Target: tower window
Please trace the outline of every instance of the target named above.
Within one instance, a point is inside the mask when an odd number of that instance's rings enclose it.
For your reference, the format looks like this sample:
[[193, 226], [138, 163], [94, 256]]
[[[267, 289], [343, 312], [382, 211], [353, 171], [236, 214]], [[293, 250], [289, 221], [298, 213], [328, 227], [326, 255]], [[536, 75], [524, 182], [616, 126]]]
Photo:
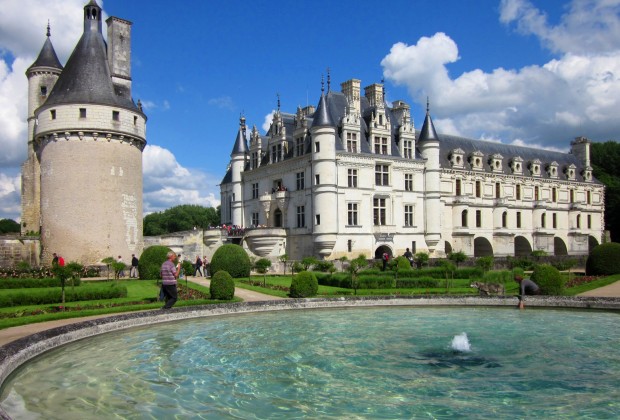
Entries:
[[86, 108], [80, 108], [79, 110], [79, 114], [80, 118], [86, 118], [87, 115]]
[[57, 119], [56, 118], [56, 110], [50, 110], [50, 118], [53, 120]]
[[41, 96], [46, 96], [47, 94], [47, 86], [40, 86], [40, 92]]
[[138, 125], [137, 124], [138, 117], [136, 116], [134, 116], [134, 125]]
[[112, 111], [112, 119], [115, 121], [120, 121], [120, 112], [118, 111]]
[[320, 151], [320, 144], [317, 140], [317, 142], [315, 142], [315, 153], [319, 153]]

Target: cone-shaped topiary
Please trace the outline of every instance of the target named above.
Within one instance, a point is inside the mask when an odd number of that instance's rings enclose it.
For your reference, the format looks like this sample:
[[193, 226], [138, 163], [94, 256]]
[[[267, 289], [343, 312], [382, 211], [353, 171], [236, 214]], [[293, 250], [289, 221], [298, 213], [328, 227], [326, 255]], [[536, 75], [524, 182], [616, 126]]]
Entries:
[[171, 251], [169, 247], [156, 245], [147, 248], [144, 250], [139, 259], [138, 268], [140, 279], [145, 280], [161, 279], [160, 268], [167, 258], [167, 253]]
[[318, 282], [315, 275], [311, 272], [306, 271], [302, 271], [293, 277], [291, 284], [289, 295], [295, 298], [301, 298], [310, 297], [316, 295], [318, 291]]
[[395, 260], [397, 264], [397, 269], [400, 270], [411, 270], [411, 264], [409, 260], [405, 257], [404, 256], [400, 256], [395, 259]]
[[565, 287], [565, 280], [557, 268], [547, 264], [536, 265], [530, 279], [539, 286], [543, 295], [562, 295]]
[[233, 244], [225, 244], [218, 248], [215, 252], [211, 260], [211, 272], [216, 273], [221, 270], [226, 271], [230, 274], [232, 278], [238, 278], [249, 277], [250, 274], [251, 264], [250, 260], [245, 250], [241, 246]]
[[611, 243], [606, 243], [596, 246], [591, 252], [586, 263], [586, 275], [611, 275], [620, 273], [620, 243], [609, 242]]
[[211, 299], [224, 300], [229, 300], [233, 299], [234, 295], [235, 288], [235, 284], [233, 279], [228, 272], [221, 270], [213, 275], [211, 279], [210, 285], [210, 289]]

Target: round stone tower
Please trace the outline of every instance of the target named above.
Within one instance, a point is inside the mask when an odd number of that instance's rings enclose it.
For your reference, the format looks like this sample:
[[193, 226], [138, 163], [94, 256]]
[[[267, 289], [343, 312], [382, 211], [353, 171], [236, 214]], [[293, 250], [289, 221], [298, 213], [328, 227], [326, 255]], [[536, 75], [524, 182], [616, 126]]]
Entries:
[[51, 253], [59, 253], [65, 260], [89, 264], [100, 262], [104, 257], [121, 255], [126, 260], [142, 251], [142, 151], [146, 144], [145, 132], [146, 118], [140, 105], [136, 106], [131, 97], [130, 46], [131, 22], [112, 17], [108, 19], [108, 44], [104, 41], [102, 30], [102, 12], [95, 0], [91, 0], [84, 8], [84, 32], [45, 102], [34, 112], [36, 124], [33, 135], [33, 147], [40, 164], [40, 186], [41, 238], [43, 249], [43, 262], [49, 261]]

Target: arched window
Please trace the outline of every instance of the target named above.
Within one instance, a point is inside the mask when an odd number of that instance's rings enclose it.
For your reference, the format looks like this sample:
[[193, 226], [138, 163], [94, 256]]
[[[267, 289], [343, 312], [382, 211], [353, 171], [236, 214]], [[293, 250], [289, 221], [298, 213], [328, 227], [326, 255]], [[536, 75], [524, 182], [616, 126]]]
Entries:
[[502, 214], [502, 227], [505, 228], [507, 227], [507, 213], [505, 210]]
[[546, 227], [546, 215], [544, 212], [541, 216], [541, 227], [544, 228]]
[[462, 227], [467, 227], [468, 225], [467, 221], [468, 217], [468, 212], [467, 210], [463, 210], [461, 216], [461, 223]]

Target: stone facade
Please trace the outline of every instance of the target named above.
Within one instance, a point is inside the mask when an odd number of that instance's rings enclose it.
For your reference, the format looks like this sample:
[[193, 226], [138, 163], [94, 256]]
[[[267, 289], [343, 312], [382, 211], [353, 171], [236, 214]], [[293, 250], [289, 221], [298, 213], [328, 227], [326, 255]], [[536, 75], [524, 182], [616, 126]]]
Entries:
[[22, 168], [22, 232], [41, 232], [42, 261], [50, 260], [52, 252], [60, 253], [68, 261], [77, 261], [83, 264], [96, 264], [106, 257], [121, 255], [125, 258], [142, 252], [142, 151], [146, 144], [146, 118], [139, 103], [135, 104], [131, 96], [131, 22], [114, 17], [108, 18], [108, 44], [103, 40], [101, 8], [92, 0], [84, 7], [84, 32], [64, 68], [60, 64], [48, 38], [38, 58], [28, 70], [29, 106], [28, 157]]
[[278, 107], [267, 135], [260, 135], [255, 127], [250, 131], [247, 145], [245, 118], [241, 120], [228, 171], [221, 184], [222, 223], [250, 227], [239, 241], [249, 250], [273, 258], [286, 252], [292, 260], [312, 255], [328, 259], [354, 258], [361, 254], [373, 259], [385, 252], [391, 255], [402, 255], [407, 247], [413, 252], [427, 252], [435, 259], [460, 250], [470, 256], [526, 256], [539, 249], [550, 255], [584, 255], [604, 238], [604, 186], [592, 177], [588, 139], [578, 138], [571, 143], [571, 153], [563, 153], [437, 134], [428, 109], [422, 129], [416, 130], [407, 104], [402, 101], [385, 104], [382, 84], [373, 84], [364, 89], [365, 96], [361, 96], [360, 80], [352, 79], [342, 84], [342, 92], [322, 93], [317, 107], [298, 108], [296, 114], [284, 113]]

